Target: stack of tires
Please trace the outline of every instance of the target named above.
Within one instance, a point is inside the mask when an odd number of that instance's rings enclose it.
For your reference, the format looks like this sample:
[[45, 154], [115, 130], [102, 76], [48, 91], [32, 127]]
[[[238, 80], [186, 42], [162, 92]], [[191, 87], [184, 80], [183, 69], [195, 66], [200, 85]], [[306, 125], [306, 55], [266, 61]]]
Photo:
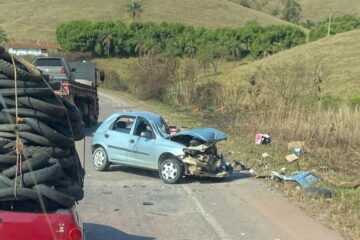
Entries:
[[59, 82], [53, 81], [47, 75], [43, 75], [29, 64], [20, 59], [12, 58], [0, 44], [0, 209], [7, 210], [41, 211], [45, 210], [50, 211], [62, 208], [71, 208], [75, 202], [83, 199], [83, 182], [84, 172], [75, 148], [75, 141], [84, 138], [82, 116], [74, 105], [67, 101], [56, 96], [53, 91], [60, 87]]

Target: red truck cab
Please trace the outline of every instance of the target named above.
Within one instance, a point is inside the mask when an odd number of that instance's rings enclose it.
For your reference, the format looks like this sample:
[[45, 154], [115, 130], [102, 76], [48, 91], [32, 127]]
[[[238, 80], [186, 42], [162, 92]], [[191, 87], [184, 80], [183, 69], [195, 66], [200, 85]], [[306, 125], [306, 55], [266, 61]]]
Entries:
[[0, 210], [0, 239], [3, 240], [76, 240], [84, 240], [85, 238], [83, 231], [83, 225], [75, 207], [68, 209], [61, 209], [54, 212], [44, 213], [23, 212], [9, 211], [4, 211]]

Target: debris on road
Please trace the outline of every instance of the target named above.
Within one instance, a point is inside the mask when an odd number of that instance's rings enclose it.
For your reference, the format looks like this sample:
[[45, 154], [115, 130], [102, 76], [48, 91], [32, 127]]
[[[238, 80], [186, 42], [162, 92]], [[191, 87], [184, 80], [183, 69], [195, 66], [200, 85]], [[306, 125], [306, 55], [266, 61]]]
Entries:
[[143, 205], [146, 206], [150, 206], [154, 205], [154, 203], [150, 202], [143, 202]]
[[255, 140], [255, 144], [258, 145], [263, 145], [270, 144], [271, 142], [271, 138], [269, 134], [262, 134], [258, 133], [257, 135], [256, 133]]
[[311, 187], [307, 187], [309, 188], [305, 188], [305, 193], [310, 196], [316, 197], [331, 198], [332, 198], [333, 194], [333, 191], [331, 189], [325, 188]]
[[285, 159], [290, 163], [299, 159], [299, 157], [295, 154], [294, 153], [286, 156], [285, 155]]
[[294, 181], [295, 181], [302, 186], [306, 188], [309, 187], [319, 181], [319, 177], [316, 176], [311, 173], [306, 171], [301, 171], [303, 172], [297, 172], [293, 173], [291, 177], [292, 177]]

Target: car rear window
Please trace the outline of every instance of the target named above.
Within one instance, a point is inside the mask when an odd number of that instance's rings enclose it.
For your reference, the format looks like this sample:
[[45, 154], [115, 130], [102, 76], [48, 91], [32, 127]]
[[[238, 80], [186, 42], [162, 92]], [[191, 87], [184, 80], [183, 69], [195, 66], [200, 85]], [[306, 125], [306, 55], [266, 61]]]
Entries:
[[43, 58], [35, 60], [34, 65], [41, 67], [42, 66], [53, 66], [57, 67], [55, 66], [61, 67], [63, 65], [61, 59], [55, 58]]

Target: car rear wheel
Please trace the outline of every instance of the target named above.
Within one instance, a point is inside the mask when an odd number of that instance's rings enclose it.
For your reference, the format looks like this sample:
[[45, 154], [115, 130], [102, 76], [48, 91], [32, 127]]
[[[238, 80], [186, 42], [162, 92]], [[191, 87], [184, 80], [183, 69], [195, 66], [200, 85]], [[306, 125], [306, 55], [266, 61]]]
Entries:
[[92, 158], [93, 165], [95, 169], [95, 170], [99, 171], [103, 171], [108, 169], [110, 165], [110, 164], [108, 160], [107, 154], [104, 148], [102, 147], [98, 147], [94, 152]]
[[170, 184], [177, 183], [183, 175], [183, 168], [181, 164], [178, 160], [174, 158], [170, 158], [162, 162], [159, 172], [160, 177], [164, 183]]

